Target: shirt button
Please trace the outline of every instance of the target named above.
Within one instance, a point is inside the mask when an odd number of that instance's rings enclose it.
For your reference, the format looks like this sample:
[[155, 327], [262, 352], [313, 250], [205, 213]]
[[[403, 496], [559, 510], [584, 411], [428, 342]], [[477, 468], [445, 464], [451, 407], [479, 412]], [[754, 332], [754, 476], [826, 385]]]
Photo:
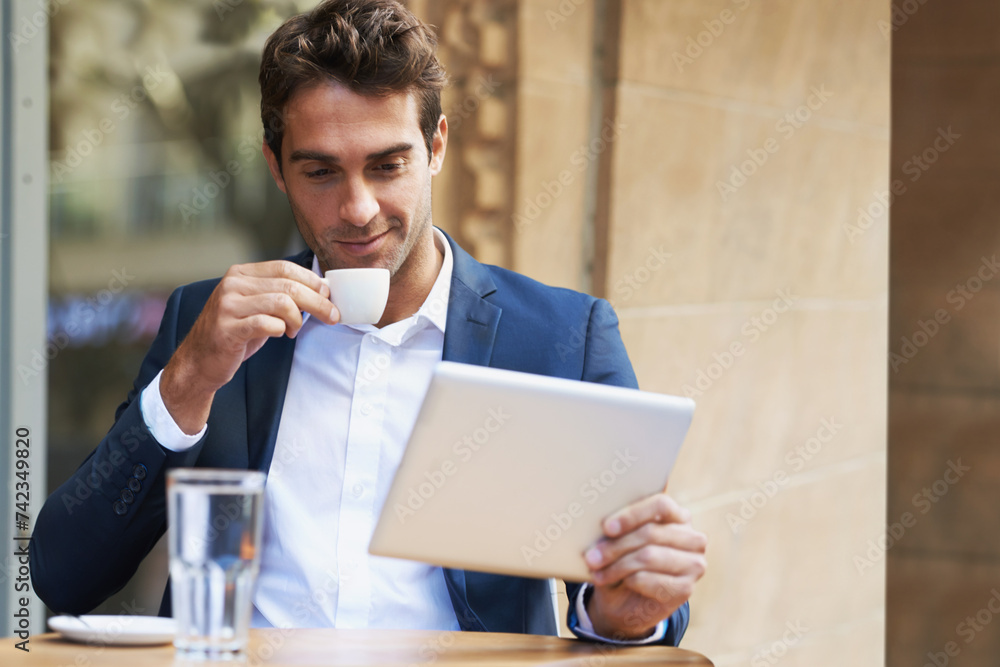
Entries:
[[364, 488], [362, 484], [359, 483], [354, 485], [353, 492], [356, 498], [360, 498], [364, 493]]
[[363, 416], [368, 416], [372, 413], [373, 409], [371, 403], [364, 403], [361, 407], [360, 411]]

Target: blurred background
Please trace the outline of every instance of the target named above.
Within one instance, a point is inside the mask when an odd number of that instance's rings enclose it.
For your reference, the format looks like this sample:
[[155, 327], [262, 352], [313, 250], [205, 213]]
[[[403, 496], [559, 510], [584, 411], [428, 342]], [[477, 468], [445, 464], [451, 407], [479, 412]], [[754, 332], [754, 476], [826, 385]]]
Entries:
[[[612, 300], [643, 389], [695, 397], [698, 413], [669, 487], [710, 537], [709, 572], [696, 591], [686, 647], [703, 652], [718, 665], [836, 665], [995, 664], [999, 635], [986, 629], [1000, 551], [985, 522], [999, 467], [992, 441], [1000, 352], [992, 255], [996, 242], [995, 154], [996, 49], [1000, 10], [984, 2], [783, 0], [414, 0], [408, 5], [440, 31], [440, 55], [453, 81], [443, 100], [452, 133], [444, 173], [435, 181], [434, 220], [479, 259]], [[47, 483], [50, 491], [64, 481], [108, 429], [153, 336], [169, 292], [179, 284], [220, 275], [233, 263], [281, 257], [302, 248], [284, 197], [273, 185], [260, 152], [258, 65], [262, 42], [284, 19], [316, 4], [310, 0], [65, 0], [48, 17], [48, 246], [47, 339], [58, 347], [35, 374], [9, 384], [9, 391], [47, 382]], [[127, 588], [100, 609], [113, 614], [133, 605], [155, 614], [167, 572], [162, 544]], [[10, 14], [7, 34], [35, 40]], [[7, 368], [32, 367], [28, 356], [7, 359]], [[889, 203], [895, 232], [889, 244]]]

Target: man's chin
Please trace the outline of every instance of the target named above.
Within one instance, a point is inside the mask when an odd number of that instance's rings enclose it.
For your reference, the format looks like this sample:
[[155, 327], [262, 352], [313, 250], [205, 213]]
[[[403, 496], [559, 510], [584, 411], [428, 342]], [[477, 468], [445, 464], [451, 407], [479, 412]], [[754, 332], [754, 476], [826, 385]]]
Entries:
[[374, 255], [369, 256], [355, 257], [351, 256], [347, 257], [340, 257], [320, 256], [320, 260], [321, 270], [332, 270], [362, 268], [384, 268], [390, 270], [390, 275], [394, 274], [397, 268], [394, 264], [391, 259], [380, 254]]

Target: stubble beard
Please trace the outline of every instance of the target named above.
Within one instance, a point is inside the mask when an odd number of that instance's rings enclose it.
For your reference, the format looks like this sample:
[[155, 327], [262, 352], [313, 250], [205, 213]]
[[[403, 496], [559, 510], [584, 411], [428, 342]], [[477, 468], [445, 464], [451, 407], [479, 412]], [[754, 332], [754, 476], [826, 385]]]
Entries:
[[[414, 249], [429, 231], [431, 226], [431, 210], [430, 195], [428, 191], [420, 207], [415, 213], [410, 233], [399, 243], [391, 244], [373, 264], [353, 265], [338, 258], [336, 253], [328, 252], [327, 248], [335, 248], [339, 239], [335, 238], [336, 230], [329, 230], [328, 237], [321, 243], [303, 221], [304, 217], [292, 199], [288, 197], [291, 210], [297, 227], [306, 244], [318, 258], [321, 271], [349, 268], [387, 268], [390, 273], [390, 279], [394, 281], [399, 273], [405, 274], [419, 271], [419, 265], [426, 261], [423, 257], [419, 259], [412, 256]], [[403, 223], [397, 218], [393, 217], [388, 220], [388, 232], [390, 236], [403, 229]], [[359, 234], [358, 239], [370, 238], [373, 234]], [[386, 239], [391, 242], [396, 239]]]

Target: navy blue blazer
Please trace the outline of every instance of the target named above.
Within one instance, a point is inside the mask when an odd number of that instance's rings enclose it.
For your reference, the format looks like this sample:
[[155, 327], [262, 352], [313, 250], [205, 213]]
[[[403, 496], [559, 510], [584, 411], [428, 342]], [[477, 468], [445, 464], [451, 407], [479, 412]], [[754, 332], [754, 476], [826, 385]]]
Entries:
[[[139, 393], [166, 364], [195, 321], [219, 279], [179, 287], [168, 300], [159, 331], [145, 358], [130, 393], [116, 411], [116, 423], [71, 478], [50, 496], [39, 513], [30, 546], [31, 577], [36, 592], [54, 613], [85, 614], [123, 587], [166, 529], [165, 471], [174, 467], [189, 466], [269, 470], [296, 341], [286, 337], [272, 338], [216, 393], [204, 437], [191, 449], [177, 454], [160, 446], [147, 429], [139, 408]], [[519, 274], [477, 262], [448, 237], [454, 259], [443, 352], [445, 360], [636, 388], [637, 382], [618, 330], [618, 322], [609, 302], [566, 289], [548, 287]], [[445, 580], [462, 630], [557, 635], [547, 581], [453, 569], [445, 569]], [[677, 645], [688, 624], [687, 602], [671, 618], [663, 644]], [[311, 250], [290, 259], [310, 268]], [[566, 582], [569, 598], [574, 600], [579, 584]], [[170, 615], [169, 588], [160, 614]], [[570, 609], [571, 628], [576, 614]]]

